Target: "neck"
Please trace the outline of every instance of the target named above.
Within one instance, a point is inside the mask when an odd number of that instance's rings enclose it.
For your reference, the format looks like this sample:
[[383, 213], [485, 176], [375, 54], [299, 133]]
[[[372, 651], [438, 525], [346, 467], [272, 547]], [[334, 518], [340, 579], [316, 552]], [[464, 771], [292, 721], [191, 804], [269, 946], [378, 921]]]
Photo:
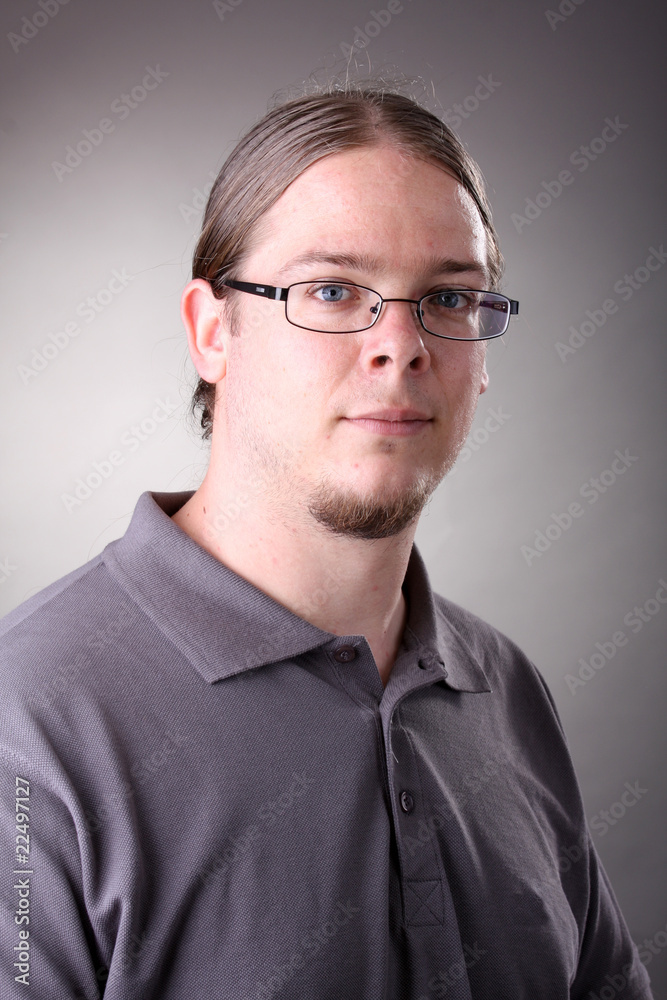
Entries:
[[385, 539], [370, 540], [338, 535], [316, 522], [308, 512], [286, 503], [277, 504], [247, 483], [244, 488], [224, 475], [216, 476], [210, 467], [205, 480], [189, 501], [172, 517], [175, 523], [219, 561], [296, 614], [316, 626], [335, 635], [364, 635], [373, 653], [381, 678], [386, 685], [400, 645], [406, 618], [406, 607], [401, 588], [407, 567], [416, 528], [416, 520], [399, 534]]

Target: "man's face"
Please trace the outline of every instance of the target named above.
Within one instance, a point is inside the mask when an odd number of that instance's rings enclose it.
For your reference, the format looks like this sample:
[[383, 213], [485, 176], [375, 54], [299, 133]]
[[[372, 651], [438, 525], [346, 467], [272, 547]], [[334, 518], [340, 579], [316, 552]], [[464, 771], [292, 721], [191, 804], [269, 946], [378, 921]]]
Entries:
[[[362, 332], [345, 334], [313, 332], [295, 327], [286, 321], [284, 304], [236, 292], [238, 336], [229, 338], [227, 372], [219, 386], [213, 434], [223, 435], [230, 459], [242, 465], [276, 512], [294, 511], [297, 506], [336, 533], [368, 538], [393, 535], [413, 521], [458, 454], [468, 432], [480, 393], [487, 387], [484, 342], [457, 342], [435, 337], [422, 329], [410, 303], [386, 303], [375, 326]], [[391, 147], [380, 147], [336, 153], [315, 163], [295, 180], [263, 218], [260, 237], [240, 276], [243, 280], [280, 286], [317, 279], [347, 281], [370, 287], [384, 297], [415, 298], [448, 287], [488, 288], [486, 234], [474, 202], [459, 182], [438, 167], [408, 157]]]

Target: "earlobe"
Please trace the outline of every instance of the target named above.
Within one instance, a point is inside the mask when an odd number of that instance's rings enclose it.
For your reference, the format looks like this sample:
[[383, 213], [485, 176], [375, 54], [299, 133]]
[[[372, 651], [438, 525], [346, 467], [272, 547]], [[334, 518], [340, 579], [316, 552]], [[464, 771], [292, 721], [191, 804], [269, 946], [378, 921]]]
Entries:
[[181, 315], [187, 334], [191, 358], [198, 373], [207, 382], [216, 383], [224, 377], [226, 370], [226, 332], [223, 320], [223, 302], [215, 297], [209, 283], [202, 279], [193, 279], [184, 289], [181, 301]]

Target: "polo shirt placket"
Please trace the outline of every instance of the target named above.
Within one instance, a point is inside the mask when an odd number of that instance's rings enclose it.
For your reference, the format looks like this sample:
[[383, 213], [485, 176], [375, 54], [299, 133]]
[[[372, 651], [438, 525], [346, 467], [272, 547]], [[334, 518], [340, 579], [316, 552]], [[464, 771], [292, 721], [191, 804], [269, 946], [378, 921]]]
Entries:
[[[441, 657], [423, 646], [409, 628], [384, 690], [373, 656], [363, 637], [342, 637], [331, 651], [334, 669], [351, 696], [376, 714], [381, 736], [385, 780], [393, 823], [392, 834], [397, 846], [400, 870], [400, 914], [398, 921], [405, 931], [407, 944], [411, 940], [415, 957], [422, 953], [427, 957], [418, 976], [425, 984], [436, 970], [429, 962], [437, 955], [441, 966], [461, 971], [449, 988], [449, 996], [458, 1000], [470, 1000], [471, 995], [465, 968], [466, 954], [460, 937], [454, 904], [438, 853], [436, 842], [426, 823], [428, 814], [413, 748], [399, 721], [399, 708], [402, 701], [414, 692], [445, 681], [448, 675]], [[480, 678], [478, 690], [487, 691], [489, 687]], [[349, 664], [351, 669], [346, 670], [338, 664]], [[414, 958], [411, 964], [420, 965]]]

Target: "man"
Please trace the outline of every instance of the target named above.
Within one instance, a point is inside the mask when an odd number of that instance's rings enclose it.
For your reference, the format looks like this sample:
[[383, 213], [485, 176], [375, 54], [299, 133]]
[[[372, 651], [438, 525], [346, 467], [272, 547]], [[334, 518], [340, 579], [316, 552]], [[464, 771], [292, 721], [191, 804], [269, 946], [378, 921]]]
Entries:
[[273, 110], [247, 134], [223, 168], [210, 197], [182, 312], [199, 381], [195, 399], [212, 452], [200, 489], [188, 494], [143, 494], [126, 535], [92, 561], [9, 615], [3, 637], [3, 857], [13, 859], [3, 881], [2, 996], [53, 998], [307, 998], [381, 1000], [650, 997], [648, 981], [586, 829], [582, 802], [554, 704], [538, 672], [509, 640], [472, 615], [431, 592], [423, 562], [413, 544], [419, 513], [458, 455], [487, 382], [485, 341], [503, 334], [518, 304], [497, 292], [502, 264], [479, 172], [452, 133], [428, 112], [396, 94], [350, 89], [295, 100]]

